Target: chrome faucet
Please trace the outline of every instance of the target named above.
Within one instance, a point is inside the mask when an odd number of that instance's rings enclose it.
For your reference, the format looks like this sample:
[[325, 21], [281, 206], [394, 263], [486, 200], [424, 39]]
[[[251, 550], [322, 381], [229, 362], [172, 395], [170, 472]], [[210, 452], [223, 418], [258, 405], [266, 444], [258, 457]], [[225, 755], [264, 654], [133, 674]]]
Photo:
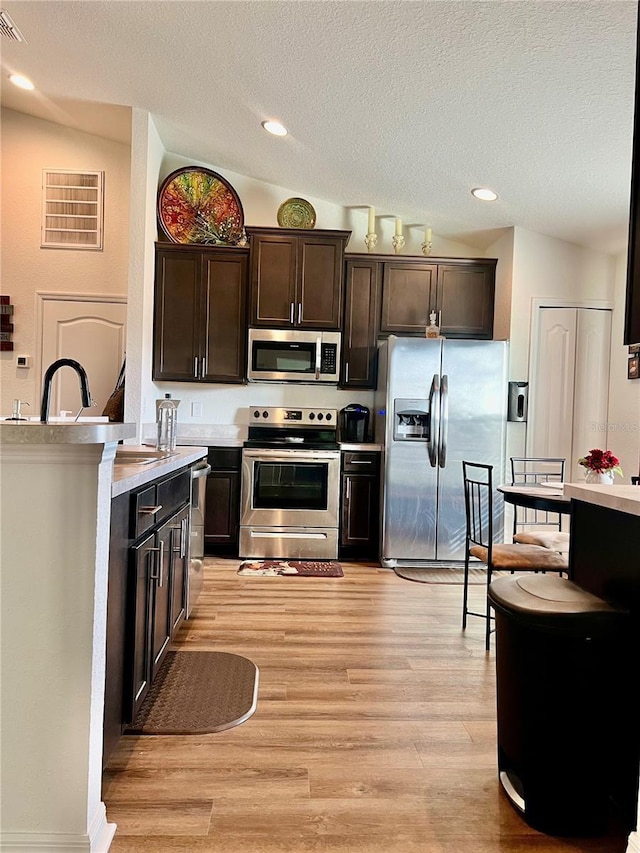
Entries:
[[88, 378], [85, 370], [76, 360], [68, 358], [62, 358], [53, 362], [46, 370], [43, 381], [43, 391], [40, 415], [40, 420], [43, 424], [48, 422], [51, 391], [53, 377], [59, 368], [66, 366], [72, 367], [78, 375], [80, 383], [81, 398], [83, 408], [91, 407], [91, 398], [88, 385]]

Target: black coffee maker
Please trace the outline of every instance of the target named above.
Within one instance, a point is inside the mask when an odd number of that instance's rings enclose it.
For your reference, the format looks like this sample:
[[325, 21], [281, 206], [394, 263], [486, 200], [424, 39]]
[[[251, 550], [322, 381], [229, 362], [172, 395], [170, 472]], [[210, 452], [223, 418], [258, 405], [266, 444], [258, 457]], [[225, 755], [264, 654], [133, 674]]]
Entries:
[[354, 443], [363, 443], [369, 441], [369, 424], [370, 410], [366, 407], [357, 403], [351, 403], [339, 411], [339, 423], [340, 441]]

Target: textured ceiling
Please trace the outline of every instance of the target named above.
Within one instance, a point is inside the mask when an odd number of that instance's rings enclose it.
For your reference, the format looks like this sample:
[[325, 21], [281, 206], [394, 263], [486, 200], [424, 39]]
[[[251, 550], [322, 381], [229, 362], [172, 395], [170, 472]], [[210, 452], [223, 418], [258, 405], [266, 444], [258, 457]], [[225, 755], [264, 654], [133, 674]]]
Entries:
[[[636, 0], [578, 0], [574, 2], [407, 0], [275, 0], [216, 2], [115, 2], [11, 2], [3, 4], [29, 43], [19, 44], [2, 39], [3, 105], [120, 140], [127, 131], [128, 113], [116, 107], [139, 107], [151, 111], [166, 149], [190, 158], [347, 206], [374, 205], [377, 214], [400, 215], [406, 224], [429, 224], [435, 232], [482, 248], [496, 229], [517, 226], [615, 252], [626, 245], [632, 141], [636, 18]], [[39, 89], [37, 95], [20, 92], [4, 81], [12, 70], [29, 75]], [[259, 125], [264, 118], [278, 118], [291, 133], [284, 140], [268, 136]], [[471, 186], [490, 185], [500, 196], [494, 204], [480, 203], [469, 195]], [[96, 102], [111, 106], [107, 112], [94, 109]]]

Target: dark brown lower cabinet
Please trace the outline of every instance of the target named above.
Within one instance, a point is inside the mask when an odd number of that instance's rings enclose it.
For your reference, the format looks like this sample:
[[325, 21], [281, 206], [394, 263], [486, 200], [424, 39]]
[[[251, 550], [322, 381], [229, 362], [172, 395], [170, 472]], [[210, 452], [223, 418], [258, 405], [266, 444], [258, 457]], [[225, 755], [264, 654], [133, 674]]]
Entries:
[[136, 715], [162, 663], [172, 637], [186, 614], [191, 474], [188, 468], [120, 496], [112, 500], [108, 588], [103, 763], [107, 762], [125, 727]]
[[380, 476], [380, 453], [374, 452], [343, 451], [342, 456], [340, 545], [339, 553], [342, 558], [357, 559], [377, 558], [378, 550]]
[[241, 448], [231, 448], [209, 447], [208, 461], [212, 469], [207, 478], [205, 502], [205, 518], [204, 531], [205, 555], [235, 556], [238, 554], [238, 546], [240, 502]]

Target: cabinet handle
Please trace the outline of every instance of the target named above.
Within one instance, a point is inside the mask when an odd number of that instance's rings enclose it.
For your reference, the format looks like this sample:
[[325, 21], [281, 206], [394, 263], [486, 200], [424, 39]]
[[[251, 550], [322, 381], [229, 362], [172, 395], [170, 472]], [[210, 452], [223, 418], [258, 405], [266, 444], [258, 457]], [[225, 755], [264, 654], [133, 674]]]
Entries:
[[187, 538], [188, 518], [182, 519], [181, 527], [180, 554], [181, 558], [185, 558], [187, 551]]
[[157, 555], [155, 561], [154, 560], [155, 565], [150, 572], [150, 579], [158, 581], [158, 587], [162, 587], [164, 580], [164, 542], [161, 540], [158, 547], [149, 548], [149, 552], [154, 552], [154, 555]]
[[294, 320], [294, 302], [290, 302], [290, 322], [293, 326]]
[[199, 362], [198, 356], [194, 357], [194, 376], [197, 380], [198, 376], [198, 360]]
[[141, 514], [145, 514], [154, 515], [158, 513], [162, 509], [162, 505], [155, 506], [143, 506], [139, 508], [138, 513]]
[[302, 316], [302, 304], [298, 302], [298, 311], [297, 320], [298, 326], [301, 322]]
[[370, 465], [374, 463], [370, 460], [351, 460], [350, 464], [355, 465]]
[[345, 498], [348, 503], [350, 501], [351, 491], [351, 479], [347, 477], [346, 484], [346, 494]]
[[[157, 558], [154, 558], [149, 574], [150, 580], [158, 580], [159, 576], [159, 568]], [[147, 562], [152, 552], [157, 552], [159, 548], [150, 548], [147, 554]]]
[[348, 383], [349, 381], [349, 364], [348, 360], [345, 364], [345, 382]]
[[201, 366], [201, 368], [200, 379], [204, 379], [206, 372], [206, 357], [202, 357]]

